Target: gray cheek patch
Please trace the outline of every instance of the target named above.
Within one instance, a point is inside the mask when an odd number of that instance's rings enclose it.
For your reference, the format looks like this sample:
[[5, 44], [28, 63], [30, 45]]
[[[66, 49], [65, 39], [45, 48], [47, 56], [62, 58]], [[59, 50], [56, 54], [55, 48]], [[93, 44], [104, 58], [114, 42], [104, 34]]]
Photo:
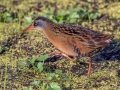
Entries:
[[41, 20], [37, 20], [35, 21], [39, 24], [38, 25], [34, 27], [37, 29], [44, 30], [46, 26], [46, 22]]

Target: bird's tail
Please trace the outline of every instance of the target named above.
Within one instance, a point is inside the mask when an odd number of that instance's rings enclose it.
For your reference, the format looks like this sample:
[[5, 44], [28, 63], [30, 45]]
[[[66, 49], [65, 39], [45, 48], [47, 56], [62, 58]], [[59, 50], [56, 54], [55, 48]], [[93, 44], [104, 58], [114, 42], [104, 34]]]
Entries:
[[102, 37], [102, 40], [107, 43], [110, 43], [111, 41], [114, 37], [114, 35], [106, 35]]

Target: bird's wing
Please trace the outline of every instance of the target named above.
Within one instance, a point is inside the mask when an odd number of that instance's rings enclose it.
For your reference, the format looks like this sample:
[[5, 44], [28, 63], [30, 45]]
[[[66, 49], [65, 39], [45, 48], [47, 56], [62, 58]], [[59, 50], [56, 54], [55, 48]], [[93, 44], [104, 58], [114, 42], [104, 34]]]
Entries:
[[68, 38], [68, 41], [72, 43], [73, 41], [74, 47], [75, 45], [78, 49], [79, 47], [80, 52], [83, 53], [88, 53], [96, 49], [97, 48], [104, 47], [109, 44], [110, 40], [114, 37], [110, 35], [105, 35], [98, 32], [92, 30], [85, 27], [74, 25], [67, 25], [69, 26], [65, 26], [64, 28], [64, 30], [65, 28], [64, 33], [70, 36], [70, 38]]

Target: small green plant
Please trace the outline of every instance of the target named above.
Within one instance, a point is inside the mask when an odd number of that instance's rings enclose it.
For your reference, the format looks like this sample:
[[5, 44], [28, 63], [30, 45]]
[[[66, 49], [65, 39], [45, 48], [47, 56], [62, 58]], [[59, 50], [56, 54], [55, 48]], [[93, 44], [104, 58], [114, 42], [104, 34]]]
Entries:
[[56, 82], [46, 83], [48, 82], [44, 82], [40, 84], [40, 86], [41, 90], [62, 90], [58, 83]]
[[30, 83], [32, 86], [38, 86], [40, 84], [40, 80], [37, 80]]
[[19, 16], [17, 12], [16, 14], [18, 15], [15, 16], [11, 14], [11, 13], [15, 14], [13, 12], [3, 11], [1, 11], [0, 14], [0, 22], [7, 22], [5, 23], [14, 22], [20, 22], [22, 17], [23, 19], [24, 17], [23, 22], [26, 24], [31, 24], [33, 22], [33, 18], [39, 17], [38, 16], [37, 14], [34, 14], [30, 16], [26, 15], [26, 14], [22, 16]]
[[62, 90], [58, 84], [59, 83], [53, 82], [49, 84], [50, 86], [50, 90]]
[[42, 81], [38, 80], [34, 81], [30, 83], [32, 86], [39, 86], [41, 90], [62, 90], [58, 83], [55, 81], [59, 81], [61, 76], [63, 75], [62, 70], [58, 70], [58, 69], [54, 72], [56, 73], [49, 73], [45, 80]]
[[5, 11], [7, 12], [2, 12], [0, 15], [0, 22], [11, 22], [13, 19], [10, 13], [11, 12]]
[[24, 68], [24, 67], [28, 66], [28, 64], [26, 60], [22, 60], [18, 62], [18, 66], [20, 66]]
[[5, 46], [0, 46], [0, 54], [2, 54], [6, 51], [9, 50], [9, 47]]
[[[69, 79], [65, 77], [64, 72], [63, 74], [62, 70], [56, 69], [55, 72], [49, 73], [46, 78], [47, 79], [37, 80], [36, 80], [30, 83], [31, 86], [35, 86], [40, 88], [42, 90], [62, 90], [60, 86], [59, 87], [59, 83], [61, 83], [65, 81], [69, 80]], [[40, 57], [36, 59], [34, 58], [26, 60], [22, 60], [18, 62], [18, 65], [22, 67], [28, 67], [29, 64], [31, 64], [33, 69], [41, 72], [41, 71], [45, 70], [43, 69], [44, 67], [44, 62], [48, 57], [49, 59], [49, 55], [47, 54], [45, 55], [41, 55]], [[33, 90], [33, 87], [27, 87], [29, 88], [25, 88], [22, 90]], [[37, 59], [37, 63], [36, 61]]]
[[100, 15], [100, 13], [90, 10], [83, 10], [85, 9], [78, 11], [78, 13], [80, 17], [80, 21], [84, 22], [82, 21], [84, 21], [97, 19]]
[[[37, 59], [34, 58], [26, 60], [22, 60], [18, 62], [18, 66], [25, 67], [30, 66], [28, 65], [32, 65], [32, 67], [35, 71], [36, 70], [42, 71], [43, 69], [44, 64], [44, 60], [45, 60], [50, 57], [49, 56], [47, 53], [46, 55], [42, 55]], [[36, 63], [36, 61], [37, 61], [37, 62]]]
[[90, 10], [84, 10], [86, 9], [81, 10], [77, 10], [75, 7], [74, 9], [72, 8], [68, 9], [67, 11], [65, 10], [59, 10], [57, 11], [57, 15], [56, 16], [52, 15], [54, 14], [54, 9], [51, 10], [43, 14], [43, 16], [57, 23], [69, 23], [67, 22], [72, 23], [76, 23], [77, 21], [80, 22], [84, 22], [84, 21], [97, 19], [100, 15], [100, 13]]
[[79, 14], [78, 14], [76, 9], [74, 9], [70, 8], [68, 11], [64, 10], [59, 10], [57, 11], [57, 15], [55, 16], [53, 15], [54, 11], [54, 9], [51, 10], [43, 14], [43, 16], [57, 23], [69, 23], [67, 22], [71, 23], [75, 23], [77, 19], [78, 17], [79, 19]]
[[[41, 15], [57, 23], [69, 23], [67, 22], [72, 23], [76, 23], [77, 21], [80, 22], [84, 22], [84, 21], [97, 19], [100, 15], [100, 13], [90, 10], [84, 10], [86, 9], [79, 10], [75, 8], [70, 8], [67, 10], [57, 10], [57, 13], [54, 17], [54, 8], [51, 9], [51, 10], [44, 13]], [[20, 21], [19, 20], [19, 18], [16, 18], [12, 16], [10, 12], [6, 11], [7, 12], [2, 12], [4, 13], [0, 14], [0, 17], [1, 15], [0, 20], [2, 22], [10, 22], [14, 20]], [[39, 16], [38, 14], [31, 14], [33, 15], [29, 16], [24, 15], [24, 17], [23, 22], [27, 24], [31, 24], [33, 22], [33, 18], [35, 18]]]

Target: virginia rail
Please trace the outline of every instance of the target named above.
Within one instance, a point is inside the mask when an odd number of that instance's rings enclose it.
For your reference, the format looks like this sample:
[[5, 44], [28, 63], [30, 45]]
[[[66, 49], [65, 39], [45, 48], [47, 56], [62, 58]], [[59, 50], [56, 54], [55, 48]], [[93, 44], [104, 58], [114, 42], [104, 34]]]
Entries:
[[[21, 35], [22, 35], [27, 32], [31, 30], [36, 29], [43, 31], [43, 32], [50, 42], [61, 51], [57, 52], [57, 51], [51, 53], [50, 55], [52, 56], [56, 55], [60, 55], [64, 56], [70, 60], [75, 61], [76, 61], [77, 57], [89, 57], [88, 74], [89, 76], [91, 72], [92, 59], [91, 61], [91, 59], [93, 56], [107, 46], [113, 38], [115, 36], [111, 35], [106, 35], [96, 31], [94, 31], [86, 27], [80, 26], [81, 25], [65, 24], [57, 24], [50, 20], [44, 17], [40, 16], [41, 17], [36, 18], [32, 24], [27, 28], [25, 29]], [[68, 55], [70, 55], [74, 57], [74, 58], [69, 57]]]

